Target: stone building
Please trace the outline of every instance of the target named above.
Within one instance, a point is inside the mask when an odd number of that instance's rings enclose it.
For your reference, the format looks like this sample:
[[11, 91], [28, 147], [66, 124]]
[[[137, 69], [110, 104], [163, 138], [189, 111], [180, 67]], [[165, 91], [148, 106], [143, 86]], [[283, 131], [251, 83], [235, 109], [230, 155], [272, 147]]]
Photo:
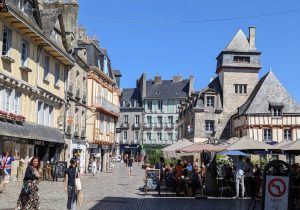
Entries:
[[135, 156], [141, 153], [142, 137], [142, 125], [143, 107], [141, 93], [138, 87], [136, 88], [123, 89], [121, 94], [120, 105], [120, 110], [119, 127], [121, 130], [119, 137], [119, 145], [117, 154], [123, 157], [126, 153], [130, 155]]
[[106, 49], [101, 48], [98, 40], [94, 37], [89, 37], [84, 28], [79, 28], [78, 40], [79, 40], [78, 44], [80, 48], [85, 48], [87, 53], [87, 63], [89, 67], [88, 77], [87, 75], [88, 83], [88, 107], [86, 119], [86, 135], [88, 144], [87, 157], [96, 156], [99, 168], [99, 170], [107, 171], [110, 166], [110, 157], [112, 156], [116, 139], [115, 126], [118, 120], [120, 110], [119, 109], [119, 100], [120, 92], [114, 75], [111, 67], [111, 63]]
[[89, 67], [87, 64], [87, 52], [85, 48], [78, 47], [78, 10], [79, 6], [77, 0], [71, 0], [62, 2], [60, 5], [62, 9], [62, 17], [64, 21], [64, 30], [66, 34], [67, 44], [66, 49], [75, 60], [75, 64], [72, 68], [68, 69], [66, 85], [66, 119], [66, 127], [65, 134], [67, 146], [66, 153], [66, 160], [72, 158], [76, 158], [80, 160], [80, 167], [82, 172], [84, 172], [86, 168], [86, 149], [87, 151], [86, 142], [86, 124], [87, 102], [87, 72], [89, 71]]
[[179, 132], [179, 136], [183, 138], [187, 138], [195, 142], [205, 142], [214, 143], [234, 137], [239, 137], [248, 136], [259, 141], [270, 142], [272, 141], [279, 142], [283, 140], [295, 140], [299, 138], [300, 131], [299, 122], [300, 106], [292, 98], [284, 88], [271, 70], [259, 80], [258, 73], [261, 67], [260, 62], [260, 52], [256, 49], [255, 42], [255, 28], [250, 26], [248, 39], [240, 29], [227, 47], [221, 52], [217, 58], [217, 74], [205, 88], [198, 92], [193, 93], [189, 100], [182, 104], [180, 108]]
[[[4, 5], [1, 9], [0, 16], [0, 48], [1, 52], [0, 67], [0, 102], [1, 106], [0, 123], [0, 153], [5, 151], [15, 156], [17, 160], [13, 162], [18, 165], [18, 160], [22, 158], [26, 160], [31, 156], [35, 155], [41, 158], [42, 162], [60, 160], [64, 159], [64, 134], [63, 136], [64, 124], [63, 118], [65, 111], [65, 92], [66, 71], [74, 65], [74, 61], [64, 48], [67, 44], [65, 37], [63, 20], [59, 9], [53, 9], [51, 5], [45, 4], [42, 1], [6, 0]], [[15, 173], [14, 169], [14, 165], [11, 173]]]
[[180, 76], [173, 76], [172, 80], [162, 80], [161, 76], [157, 75], [155, 76], [154, 80], [146, 80], [146, 74], [144, 73], [139, 80], [138, 83], [141, 92], [144, 110], [142, 119], [143, 125], [143, 135], [142, 140], [144, 153], [150, 155], [167, 145], [172, 144], [178, 140], [177, 122], [179, 114], [178, 106], [190, 96], [193, 89], [193, 79], [192, 75], [189, 79], [184, 79]]

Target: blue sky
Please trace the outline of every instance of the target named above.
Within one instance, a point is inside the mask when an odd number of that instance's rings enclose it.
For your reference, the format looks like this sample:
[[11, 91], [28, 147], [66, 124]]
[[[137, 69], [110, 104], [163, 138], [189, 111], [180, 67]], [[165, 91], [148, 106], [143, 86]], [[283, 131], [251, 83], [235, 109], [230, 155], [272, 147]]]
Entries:
[[[253, 0], [249, 1], [237, 0], [212, 0], [208, 1], [190, 0], [181, 1], [175, 0], [85, 0], [79, 0], [80, 7], [79, 24], [85, 26], [90, 35], [96, 35], [100, 41], [100, 46], [107, 49], [114, 69], [120, 69], [123, 75], [121, 82], [121, 88], [134, 87], [136, 80], [143, 72], [147, 72], [147, 78], [153, 78], [156, 73], [160, 74], [164, 79], [169, 79], [175, 74], [181, 74], [184, 78], [194, 74], [195, 80], [194, 90], [202, 89], [215, 74], [216, 57], [226, 46], [240, 28], [248, 35], [248, 26], [256, 26], [256, 47], [263, 52], [261, 58], [263, 68], [260, 72], [260, 77], [271, 68], [292, 96], [300, 103], [300, 22], [300, 0], [281, 1], [267, 0]], [[199, 20], [199, 22], [185, 22], [191, 20]], [[250, 16], [254, 18], [240, 18]]]

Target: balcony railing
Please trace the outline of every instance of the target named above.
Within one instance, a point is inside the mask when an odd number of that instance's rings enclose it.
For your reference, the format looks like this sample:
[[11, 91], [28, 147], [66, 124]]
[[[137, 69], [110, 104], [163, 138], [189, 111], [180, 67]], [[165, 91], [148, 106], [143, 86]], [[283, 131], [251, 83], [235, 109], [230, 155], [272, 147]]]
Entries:
[[141, 127], [139, 123], [133, 123], [132, 128], [133, 130], [137, 130], [141, 128], [139, 127]]
[[76, 88], [75, 98], [80, 99], [80, 88]]
[[145, 123], [143, 126], [143, 128], [147, 129], [151, 129], [153, 125], [152, 123]]
[[73, 83], [72, 83], [68, 81], [66, 83], [66, 89], [67, 93], [73, 95]]
[[161, 123], [157, 123], [153, 126], [157, 129], [163, 129], [163, 124]]
[[96, 100], [96, 105], [102, 106], [104, 108], [109, 111], [111, 111], [117, 114], [119, 114], [120, 111], [118, 106], [115, 105], [110, 102], [106, 99], [102, 97], [97, 97]]
[[173, 129], [174, 128], [174, 124], [172, 123], [166, 123], [165, 126], [165, 128], [169, 129]]
[[129, 129], [129, 123], [127, 122], [123, 122], [120, 126], [121, 129]]

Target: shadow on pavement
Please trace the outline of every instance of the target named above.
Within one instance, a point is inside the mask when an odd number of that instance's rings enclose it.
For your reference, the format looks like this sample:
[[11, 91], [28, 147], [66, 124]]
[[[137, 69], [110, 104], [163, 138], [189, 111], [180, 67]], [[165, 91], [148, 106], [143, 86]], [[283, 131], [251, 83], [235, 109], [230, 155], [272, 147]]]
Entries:
[[254, 202], [248, 199], [198, 199], [192, 198], [170, 197], [158, 197], [154, 198], [150, 197], [138, 198], [114, 197], [106, 197], [93, 206], [90, 210], [153, 210], [200, 210], [260, 210], [260, 204], [257, 200], [254, 206]]

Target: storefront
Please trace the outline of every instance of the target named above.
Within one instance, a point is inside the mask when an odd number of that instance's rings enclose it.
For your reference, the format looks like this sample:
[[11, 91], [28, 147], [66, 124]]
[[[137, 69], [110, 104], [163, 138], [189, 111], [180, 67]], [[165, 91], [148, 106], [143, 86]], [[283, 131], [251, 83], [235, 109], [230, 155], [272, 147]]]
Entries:
[[141, 146], [138, 144], [120, 144], [120, 152], [122, 157], [124, 157], [125, 154], [126, 156], [126, 154], [131, 156], [136, 157], [141, 154]]
[[86, 142], [82, 140], [73, 139], [72, 142], [70, 150], [71, 154], [71, 158], [76, 158], [74, 159], [79, 160], [80, 166], [80, 170], [83, 174], [85, 172], [86, 166], [86, 151], [87, 149]]

